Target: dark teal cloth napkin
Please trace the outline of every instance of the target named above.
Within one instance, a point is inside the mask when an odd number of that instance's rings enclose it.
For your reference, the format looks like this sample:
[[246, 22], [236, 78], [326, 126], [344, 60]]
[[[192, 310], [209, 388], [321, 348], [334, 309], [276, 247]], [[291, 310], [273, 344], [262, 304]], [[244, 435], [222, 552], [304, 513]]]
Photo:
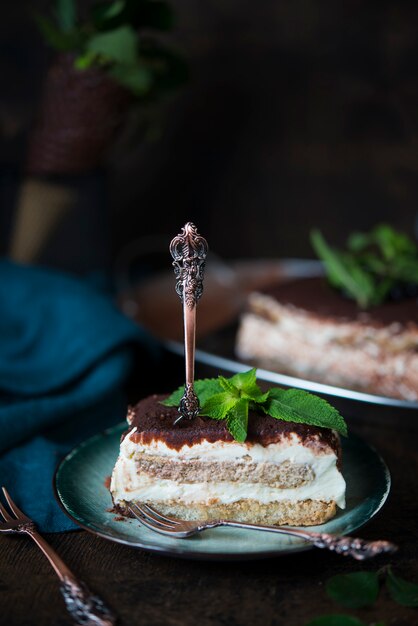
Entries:
[[110, 299], [80, 280], [54, 271], [20, 266], [7, 261], [0, 261], [0, 485], [5, 485], [21, 508], [36, 521], [40, 530], [48, 533], [76, 528], [56, 504], [52, 489], [52, 478], [57, 463], [68, 450], [87, 437], [123, 419], [127, 408], [123, 388], [139, 351], [148, 358], [152, 346], [142, 330], [118, 311]]

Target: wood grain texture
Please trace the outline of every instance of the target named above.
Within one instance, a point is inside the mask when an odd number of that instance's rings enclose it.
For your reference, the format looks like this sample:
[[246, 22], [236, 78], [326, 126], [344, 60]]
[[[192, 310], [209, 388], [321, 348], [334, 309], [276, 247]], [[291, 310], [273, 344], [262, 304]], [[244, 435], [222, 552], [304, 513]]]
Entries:
[[[317, 550], [269, 560], [238, 563], [218, 563], [187, 561], [161, 557], [103, 540], [84, 531], [47, 536], [49, 541], [67, 563], [89, 586], [106, 600], [119, 616], [121, 625], [172, 626], [255, 626], [303, 626], [311, 617], [339, 610], [325, 594], [324, 583], [331, 575], [364, 569], [375, 570], [390, 562], [403, 577], [418, 582], [418, 503], [416, 497], [416, 479], [418, 468], [416, 441], [418, 424], [412, 415], [406, 422], [398, 423], [395, 411], [393, 418], [380, 421], [371, 417], [367, 425], [353, 419], [352, 430], [365, 437], [378, 449], [389, 465], [393, 478], [392, 494], [381, 513], [359, 534], [366, 538], [386, 538], [399, 543], [400, 552], [391, 558], [383, 556], [364, 565], [335, 555]], [[0, 623], [10, 626], [64, 626], [72, 622], [66, 614], [55, 577], [47, 562], [27, 539], [18, 537], [0, 537]], [[350, 612], [369, 624], [382, 619], [392, 626], [418, 626], [418, 610], [399, 607], [394, 604], [383, 589], [375, 608]]]

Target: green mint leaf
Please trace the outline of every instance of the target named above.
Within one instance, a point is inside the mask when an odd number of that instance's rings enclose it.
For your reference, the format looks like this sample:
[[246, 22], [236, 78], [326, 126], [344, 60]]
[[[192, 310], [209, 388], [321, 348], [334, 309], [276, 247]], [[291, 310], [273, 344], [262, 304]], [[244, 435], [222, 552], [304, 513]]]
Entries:
[[311, 242], [319, 258], [323, 261], [327, 275], [331, 283], [337, 287], [344, 288], [357, 302], [360, 307], [365, 308], [370, 304], [374, 291], [374, 282], [371, 276], [364, 270], [354, 257], [342, 254], [328, 245], [320, 232], [316, 230], [311, 233]]
[[415, 256], [417, 251], [415, 243], [405, 234], [397, 231], [386, 224], [379, 224], [369, 233], [355, 232], [350, 235], [347, 241], [347, 248], [353, 252], [362, 252], [375, 245], [385, 261], [390, 261], [400, 256]]
[[112, 18], [120, 14], [125, 8], [125, 0], [115, 0], [110, 4], [105, 5], [105, 7], [104, 16], [108, 19]]
[[257, 403], [262, 403], [266, 401], [268, 397], [268, 392], [263, 393], [256, 382], [256, 370], [252, 369], [247, 372], [237, 374], [229, 379], [219, 376], [220, 383], [224, 389], [229, 391], [238, 397], [242, 397]]
[[254, 385], [248, 385], [245, 390], [241, 391], [241, 397], [243, 397], [254, 402], [254, 403], [259, 404], [263, 403], [267, 400], [269, 396], [269, 392], [263, 393], [258, 385], [255, 382]]
[[194, 387], [195, 391], [198, 396], [201, 406], [203, 406], [209, 398], [218, 393], [222, 392], [222, 388], [217, 378], [213, 379], [201, 379], [195, 382]]
[[248, 371], [236, 374], [229, 379], [229, 383], [236, 388], [240, 396], [258, 403], [265, 402], [269, 394], [264, 394], [256, 382], [256, 367]]
[[232, 383], [231, 379], [228, 379], [220, 375], [218, 378], [219, 382], [221, 386], [224, 390], [229, 392], [232, 394], [236, 395], [237, 399], [239, 396], [239, 389]]
[[[262, 393], [261, 389], [258, 388], [258, 391], [254, 390], [253, 394], [248, 394], [248, 399], [252, 400], [254, 404], [255, 405], [263, 404], [268, 400], [270, 393], [269, 391]], [[257, 405], [253, 407], [257, 410]]]
[[414, 284], [418, 283], [418, 258], [403, 258], [401, 257], [393, 260], [391, 266], [388, 270], [390, 273], [392, 278], [405, 282], [414, 283]]
[[74, 67], [79, 70], [84, 70], [94, 65], [96, 59], [96, 55], [95, 54], [90, 52], [86, 52], [86, 53], [81, 54], [77, 57], [76, 58], [74, 62]]
[[361, 252], [367, 248], [374, 243], [373, 238], [369, 233], [358, 232], [354, 232], [349, 235], [347, 242], [347, 248], [352, 252]]
[[[255, 410], [261, 411], [278, 419], [333, 429], [347, 436], [347, 427], [344, 420], [337, 410], [320, 397], [301, 390], [273, 388], [263, 394], [255, 381], [256, 369], [236, 375], [228, 379], [221, 376], [216, 379], [195, 380], [194, 386], [201, 408], [200, 414], [215, 419], [226, 419], [228, 429], [238, 441], [245, 441], [248, 423], [248, 412], [250, 407]], [[185, 388], [181, 386], [167, 398], [160, 403], [166, 406], [178, 407]]]
[[118, 17], [125, 9], [125, 0], [116, 0], [110, 3], [106, 2], [95, 5], [91, 8], [91, 13], [95, 26], [100, 29], [108, 26], [107, 22], [111, 21], [111, 25], [114, 25], [114, 18]]
[[[194, 384], [195, 392], [199, 399], [200, 404], [202, 407], [210, 397], [223, 391], [218, 379], [214, 378], [212, 379], [204, 379], [196, 380]], [[184, 386], [181, 386], [167, 398], [160, 403], [166, 406], [171, 406], [178, 407], [184, 392]]]
[[416, 254], [416, 247], [414, 242], [405, 234], [395, 230], [386, 224], [380, 224], [373, 229], [371, 235], [372, 243], [378, 246], [384, 258], [389, 261], [400, 255], [407, 255], [407, 256]]
[[114, 80], [118, 82], [129, 90], [133, 92], [135, 96], [140, 97], [148, 93], [152, 86], [153, 79], [150, 71], [145, 67], [140, 67], [137, 65], [126, 65], [117, 63], [108, 71]]
[[243, 442], [246, 440], [248, 427], [248, 413], [249, 403], [247, 399], [241, 397], [229, 412], [227, 416], [227, 428], [236, 441]]
[[76, 6], [74, 0], [57, 0], [56, 8], [56, 12], [58, 24], [61, 30], [67, 33], [71, 31], [75, 28], [76, 24]]
[[339, 614], [333, 615], [326, 615], [319, 617], [315, 618], [304, 625], [306, 626], [366, 626], [365, 623], [352, 616]]
[[295, 389], [290, 389], [272, 388], [269, 392], [269, 396], [266, 402], [260, 406], [265, 413], [275, 418], [298, 423], [302, 423], [335, 430], [341, 434], [347, 437], [347, 427], [345, 421], [336, 408], [333, 407], [323, 399], [306, 391]]
[[96, 54], [107, 61], [118, 62], [127, 66], [136, 66], [138, 59], [137, 49], [138, 43], [138, 37], [134, 29], [129, 26], [122, 26], [113, 30], [95, 34], [88, 41], [86, 46], [88, 51]]
[[404, 289], [407, 284], [418, 284], [418, 248], [414, 241], [404, 234], [395, 230], [386, 224], [380, 224], [368, 233], [352, 233], [347, 240], [347, 252], [339, 251], [329, 246], [319, 231], [315, 231], [311, 233], [312, 244], [318, 256], [322, 259], [329, 282], [336, 287], [341, 289], [349, 296], [356, 300], [358, 305], [363, 308], [378, 305], [387, 300], [393, 288], [399, 288]]
[[387, 572], [386, 585], [393, 600], [400, 605], [410, 607], [418, 607], [418, 585], [407, 581], [395, 575], [390, 566]]
[[[376, 285], [373, 276], [361, 265], [360, 261], [346, 254], [342, 256], [347, 271], [351, 277], [350, 283], [346, 283], [343, 285], [347, 290], [357, 301], [358, 307], [365, 308], [373, 304], [376, 291]], [[357, 287], [354, 289], [354, 284]]]
[[184, 386], [181, 386], [176, 390], [167, 398], [161, 401], [161, 402], [164, 406], [173, 407], [171, 406], [178, 407], [181, 399], [184, 392]]
[[220, 393], [216, 394], [211, 397], [201, 406], [200, 415], [210, 417], [214, 419], [224, 419], [228, 414], [240, 401], [236, 396], [231, 394], [230, 392], [225, 391]]
[[256, 368], [253, 368], [247, 371], [238, 373], [233, 376], [229, 379], [232, 385], [236, 388], [241, 391], [245, 391], [248, 389], [253, 387], [256, 383]]
[[35, 14], [34, 18], [41, 33], [46, 42], [54, 49], [62, 51], [68, 51], [76, 49], [81, 45], [81, 39], [79, 33], [65, 33], [60, 30], [48, 19], [43, 16]]
[[345, 574], [337, 575], [329, 579], [326, 583], [326, 592], [336, 603], [346, 608], [355, 609], [372, 605], [377, 599], [379, 592], [379, 584], [378, 573], [363, 571], [349, 574]]

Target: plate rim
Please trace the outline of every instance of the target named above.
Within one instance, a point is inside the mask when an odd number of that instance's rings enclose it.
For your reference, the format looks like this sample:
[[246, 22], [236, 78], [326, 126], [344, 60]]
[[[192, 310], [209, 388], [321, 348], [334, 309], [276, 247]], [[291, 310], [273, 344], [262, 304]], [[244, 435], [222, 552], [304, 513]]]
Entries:
[[[382, 406], [405, 409], [413, 411], [418, 409], [418, 401], [412, 401], [382, 396], [331, 385], [312, 380], [297, 377], [259, 367], [255, 364], [247, 363], [227, 357], [217, 355], [206, 350], [196, 348], [195, 357], [197, 363], [234, 373], [247, 371], [249, 367], [257, 367], [257, 378], [263, 381], [305, 390], [315, 393], [321, 393], [329, 396], [358, 401], [369, 405]], [[172, 340], [162, 340], [162, 345], [170, 352], [178, 356], [182, 356], [184, 351], [183, 343]]]
[[[144, 544], [140, 542], [133, 542], [92, 528], [82, 522], [69, 512], [61, 498], [58, 483], [60, 471], [65, 464], [83, 448], [92, 444], [94, 440], [109, 436], [125, 428], [126, 424], [121, 422], [113, 426], [103, 430], [84, 440], [69, 451], [58, 464], [54, 473], [52, 483], [54, 496], [61, 510], [80, 528], [96, 536], [115, 543], [146, 551], [158, 555], [192, 560], [213, 561], [246, 561], [280, 557], [312, 550], [314, 546], [309, 543], [303, 543], [299, 546], [290, 549], [272, 550], [266, 550], [253, 553], [195, 552], [190, 552], [186, 550], [167, 549], [154, 545]], [[361, 437], [355, 434], [350, 434], [349, 438], [356, 439], [373, 451], [382, 468], [385, 478], [386, 487], [383, 495], [378, 505], [367, 520], [353, 527], [350, 533], [368, 524], [381, 510], [390, 495], [392, 484], [391, 473], [386, 463], [376, 448]]]

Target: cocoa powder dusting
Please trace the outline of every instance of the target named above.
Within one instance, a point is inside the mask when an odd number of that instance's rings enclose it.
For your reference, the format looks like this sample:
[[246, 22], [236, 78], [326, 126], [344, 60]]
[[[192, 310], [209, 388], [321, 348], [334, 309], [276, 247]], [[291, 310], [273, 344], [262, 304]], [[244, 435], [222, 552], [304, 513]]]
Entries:
[[[215, 420], [203, 417], [198, 417], [193, 420], [183, 420], [174, 426], [174, 422], [178, 416], [177, 407], [166, 407], [160, 403], [168, 395], [152, 395], [140, 401], [133, 409], [135, 415], [131, 416], [131, 428], [136, 428], [135, 432], [125, 434], [135, 443], [149, 444], [153, 441], [161, 441], [170, 448], [178, 450], [185, 445], [192, 446], [205, 441], [212, 443], [219, 441], [230, 442], [235, 441], [226, 426], [225, 420]], [[330, 448], [339, 455], [340, 451], [339, 441], [332, 430], [303, 424], [281, 421], [267, 415], [262, 415], [250, 410], [249, 415], [247, 443], [258, 443], [265, 446], [278, 441], [284, 437], [291, 437], [294, 433], [299, 436], [303, 444], [319, 451], [325, 451]]]
[[274, 298], [281, 304], [301, 310], [320, 319], [338, 321], [361, 323], [376, 327], [383, 327], [397, 322], [404, 328], [417, 328], [418, 310], [418, 299], [413, 297], [397, 301], [389, 301], [365, 311], [359, 308], [355, 301], [343, 296], [339, 291], [330, 286], [324, 277], [311, 277], [289, 281], [267, 289], [263, 292]]

